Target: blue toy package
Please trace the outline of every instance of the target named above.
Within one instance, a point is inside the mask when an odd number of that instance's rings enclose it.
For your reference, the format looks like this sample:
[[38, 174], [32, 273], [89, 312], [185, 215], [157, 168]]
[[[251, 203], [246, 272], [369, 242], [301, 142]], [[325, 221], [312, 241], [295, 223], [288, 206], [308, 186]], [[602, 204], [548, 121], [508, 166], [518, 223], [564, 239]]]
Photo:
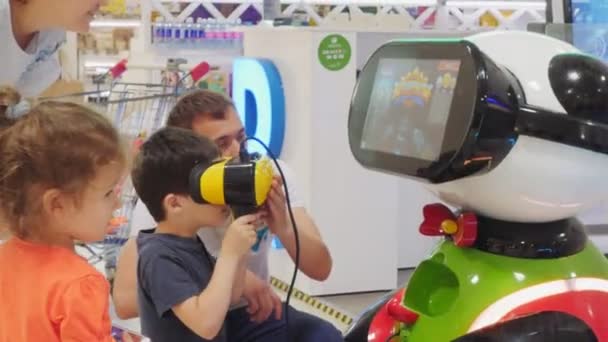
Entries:
[[572, 31], [572, 40], [574, 45], [583, 52], [596, 57], [604, 61], [608, 61], [608, 28], [606, 25], [598, 24], [574, 24]]
[[595, 56], [604, 61], [608, 61], [608, 28], [606, 25], [608, 22], [608, 1], [602, 0], [572, 0], [572, 44], [585, 53]]
[[[267, 239], [271, 237], [270, 231], [268, 227], [265, 227], [257, 231], [257, 239], [256, 243], [252, 246], [252, 251], [255, 253], [259, 251], [259, 248], [262, 241]], [[272, 236], [271, 247], [273, 249], [278, 250], [283, 249], [285, 248], [278, 237], [276, 236]]]
[[256, 242], [252, 247], [252, 251], [254, 252], [258, 252], [261, 242], [268, 237], [269, 228], [268, 227], [264, 227], [264, 228], [258, 230], [257, 233], [257, 238]]
[[608, 2], [604, 0], [572, 0], [573, 23], [602, 24], [608, 23]]
[[273, 239], [272, 244], [272, 248], [276, 250], [284, 249], [285, 248], [283, 244], [281, 242], [279, 238], [275, 236]]
[[593, 23], [593, 13], [591, 5], [591, 2], [587, 1], [573, 0], [571, 4], [572, 14], [572, 23]]

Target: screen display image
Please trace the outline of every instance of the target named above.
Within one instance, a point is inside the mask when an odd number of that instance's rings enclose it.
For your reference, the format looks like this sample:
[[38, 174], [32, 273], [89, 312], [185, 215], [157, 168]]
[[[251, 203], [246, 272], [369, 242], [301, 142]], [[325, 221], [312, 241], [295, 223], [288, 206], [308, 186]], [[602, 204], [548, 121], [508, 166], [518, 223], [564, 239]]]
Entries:
[[391, 154], [430, 161], [436, 161], [441, 154], [446, 125], [448, 120], [460, 67], [460, 60], [408, 59], [380, 59], [369, 102], [368, 110], [361, 140], [361, 148]]

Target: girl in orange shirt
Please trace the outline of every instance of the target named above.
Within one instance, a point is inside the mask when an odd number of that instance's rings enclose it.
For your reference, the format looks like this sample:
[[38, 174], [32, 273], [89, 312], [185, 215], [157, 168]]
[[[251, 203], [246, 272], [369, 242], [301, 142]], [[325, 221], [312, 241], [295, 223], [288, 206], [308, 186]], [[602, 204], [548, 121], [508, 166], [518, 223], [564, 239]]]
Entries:
[[[10, 230], [12, 237], [0, 245], [0, 342], [19, 341], [27, 342], [50, 341], [112, 341], [109, 313], [109, 285], [105, 278], [75, 252], [74, 241], [90, 242], [103, 240], [106, 229], [113, 213], [120, 205], [116, 190], [125, 170], [125, 156], [118, 134], [109, 121], [101, 115], [79, 105], [54, 102], [45, 102], [36, 106], [28, 113], [14, 122], [4, 120], [5, 126], [0, 128], [0, 214]], [[0, 118], [16, 103], [14, 92], [0, 87]]]

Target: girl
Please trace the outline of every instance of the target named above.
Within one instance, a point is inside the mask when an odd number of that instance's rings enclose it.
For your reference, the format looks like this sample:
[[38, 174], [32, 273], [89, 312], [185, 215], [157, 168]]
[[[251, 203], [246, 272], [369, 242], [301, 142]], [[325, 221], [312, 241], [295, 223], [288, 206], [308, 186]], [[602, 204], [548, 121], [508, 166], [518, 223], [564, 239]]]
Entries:
[[0, 70], [0, 85], [9, 85], [16, 88], [24, 97], [36, 97], [45, 90], [59, 78], [61, 69], [59, 63], [57, 53], [58, 49], [65, 40], [65, 31], [84, 32], [88, 31], [90, 23], [98, 10], [107, 0], [0, 0], [0, 42], [4, 43], [0, 51], [0, 60], [4, 64]]
[[[103, 116], [76, 104], [47, 102], [36, 106], [26, 115], [0, 130], [0, 213], [13, 236], [0, 245], [0, 342], [17, 341], [112, 341], [109, 313], [109, 285], [104, 277], [75, 252], [74, 241], [90, 242], [103, 240], [112, 213], [120, 206], [116, 191], [118, 183], [124, 175], [126, 160], [117, 132]], [[15, 102], [6, 100], [16, 97], [4, 88], [0, 92], [0, 110], [8, 111]]]

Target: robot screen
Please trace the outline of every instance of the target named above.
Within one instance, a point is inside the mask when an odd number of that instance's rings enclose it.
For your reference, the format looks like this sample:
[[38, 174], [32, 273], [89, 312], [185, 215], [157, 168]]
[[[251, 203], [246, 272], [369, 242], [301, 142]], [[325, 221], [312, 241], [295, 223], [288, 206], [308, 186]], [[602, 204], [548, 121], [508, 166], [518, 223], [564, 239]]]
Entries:
[[380, 58], [372, 87], [360, 144], [362, 149], [377, 151], [400, 156], [436, 162], [441, 154], [444, 137], [461, 64], [461, 60], [443, 59], [416, 59]]

